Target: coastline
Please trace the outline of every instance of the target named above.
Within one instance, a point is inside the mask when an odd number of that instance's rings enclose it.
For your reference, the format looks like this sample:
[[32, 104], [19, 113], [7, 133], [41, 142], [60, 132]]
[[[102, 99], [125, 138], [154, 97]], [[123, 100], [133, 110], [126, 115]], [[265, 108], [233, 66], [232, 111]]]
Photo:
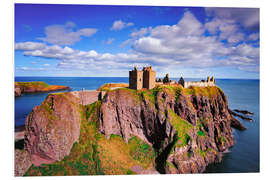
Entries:
[[[236, 106], [234, 105], [231, 107], [233, 110], [234, 108], [239, 108], [239, 106]], [[233, 83], [233, 84], [237, 84], [237, 83]], [[231, 153], [229, 153], [229, 157]], [[227, 81], [226, 81], [226, 84], [227, 84]], [[92, 88], [92, 89], [95, 89], [95, 88]], [[233, 100], [232, 102], [234, 102]], [[247, 108], [248, 110], [249, 108]], [[254, 112], [254, 111], [251, 111]], [[248, 129], [250, 129], [248, 128]], [[238, 144], [237, 145], [238, 146]], [[234, 152], [232, 151], [232, 152]], [[121, 81], [122, 82], [122, 81]], [[233, 81], [234, 82], [234, 81]], [[240, 83], [241, 84], [241, 83]], [[87, 88], [87, 87], [86, 87]], [[226, 89], [226, 88], [225, 89]], [[227, 94], [227, 93], [226, 93]], [[230, 93], [229, 93], [230, 94]], [[230, 101], [231, 102], [231, 101]], [[231, 103], [230, 103], [231, 104]], [[248, 131], [247, 131], [248, 132]], [[240, 140], [239, 140], [240, 141]], [[226, 156], [227, 156], [227, 155]]]

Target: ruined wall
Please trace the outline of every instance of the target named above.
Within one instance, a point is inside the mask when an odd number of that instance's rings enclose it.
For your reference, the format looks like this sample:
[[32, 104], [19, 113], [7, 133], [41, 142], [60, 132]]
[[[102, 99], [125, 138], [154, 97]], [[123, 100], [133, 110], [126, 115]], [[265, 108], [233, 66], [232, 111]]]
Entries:
[[83, 90], [85, 91], [76, 91], [70, 92], [74, 95], [78, 98], [79, 98], [80, 102], [80, 104], [85, 105], [91, 104], [97, 101], [102, 99], [104, 97], [105, 93], [104, 91], [87, 90]]
[[210, 81], [211, 82], [205, 82], [199, 81], [195, 82], [197, 81], [193, 82], [184, 82], [184, 88], [187, 88], [191, 86], [201, 87], [214, 86], [215, 86], [215, 83]]
[[129, 88], [138, 90], [143, 88], [143, 71], [131, 70], [133, 71], [129, 71]]

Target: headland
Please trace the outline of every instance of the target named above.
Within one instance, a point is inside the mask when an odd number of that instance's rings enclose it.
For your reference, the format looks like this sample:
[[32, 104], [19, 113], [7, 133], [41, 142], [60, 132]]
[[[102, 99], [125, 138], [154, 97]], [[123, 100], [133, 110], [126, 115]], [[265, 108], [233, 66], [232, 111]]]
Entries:
[[[186, 88], [180, 83], [171, 82], [167, 75], [161, 83], [156, 83], [155, 73], [149, 72], [145, 79], [143, 73], [136, 77], [136, 81], [131, 78], [129, 86], [121, 84], [105, 84], [96, 91], [80, 91], [49, 94], [40, 106], [36, 106], [31, 113], [27, 116], [25, 128], [24, 148], [17, 153], [17, 157], [23, 157], [27, 162], [17, 168], [25, 170], [17, 174], [19, 176], [24, 175], [28, 176], [45, 175], [77, 175], [126, 174], [148, 174], [167, 173], [171, 174], [186, 173], [202, 173], [208, 164], [221, 161], [224, 152], [235, 144], [232, 134], [232, 127], [242, 130], [246, 129], [238, 120], [234, 118], [229, 108], [227, 98], [223, 91], [217, 86], [190, 86]], [[20, 162], [15, 158], [15, 164]], [[146, 71], [151, 70], [147, 67]]]
[[60, 85], [48, 85], [47, 83], [40, 81], [35, 81], [33, 82], [15, 82], [14, 86], [15, 84], [14, 90], [15, 96], [20, 96], [24, 93], [34, 93], [49, 92], [53, 91], [66, 90], [70, 89], [69, 87]]

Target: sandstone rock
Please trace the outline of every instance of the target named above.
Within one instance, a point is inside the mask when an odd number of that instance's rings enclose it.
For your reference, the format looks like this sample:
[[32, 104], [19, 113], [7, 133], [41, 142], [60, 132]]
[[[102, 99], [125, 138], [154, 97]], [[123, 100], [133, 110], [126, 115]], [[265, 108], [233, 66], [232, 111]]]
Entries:
[[14, 92], [15, 90], [15, 94], [16, 98], [17, 96], [21, 96], [21, 89], [17, 87], [17, 89], [15, 86]]
[[45, 163], [50, 163], [62, 160], [70, 151], [74, 142], [78, 141], [79, 136], [80, 132], [80, 119], [79, 100], [74, 96], [70, 93], [65, 93], [56, 95], [52, 94], [48, 95], [45, 101], [39, 106], [34, 107], [33, 111], [27, 116], [26, 123], [25, 137], [26, 147], [27, 152], [29, 153], [32, 161], [35, 166]]
[[28, 169], [32, 164], [29, 153], [23, 150], [21, 150], [15, 149], [15, 176], [23, 176]]

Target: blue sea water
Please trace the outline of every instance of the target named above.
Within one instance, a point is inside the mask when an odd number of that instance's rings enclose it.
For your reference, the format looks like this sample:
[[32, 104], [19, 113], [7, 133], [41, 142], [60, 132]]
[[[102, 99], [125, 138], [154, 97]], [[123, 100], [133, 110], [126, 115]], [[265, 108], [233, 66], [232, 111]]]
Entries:
[[[254, 115], [250, 117], [254, 120], [249, 122], [238, 119], [247, 127], [247, 131], [240, 131], [232, 129], [235, 141], [235, 146], [231, 148], [228, 152], [224, 154], [223, 158], [221, 163], [212, 164], [207, 167], [206, 173], [234, 173], [255, 172], [259, 172], [259, 161], [260, 163], [259, 148], [260, 141], [259, 134], [260, 115], [259, 104], [259, 90], [260, 84], [259, 80], [248, 80], [226, 79], [217, 79], [216, 84], [224, 91], [228, 98], [229, 102], [229, 107], [232, 109], [236, 109], [247, 110], [254, 113]], [[43, 81], [49, 84], [56, 85], [62, 85], [69, 86], [73, 90], [80, 90], [83, 88], [87, 90], [91, 90], [96, 89], [105, 83], [128, 83], [128, 77], [15, 77], [15, 81]], [[15, 97], [15, 126], [24, 125], [26, 116], [32, 111], [33, 107], [39, 105], [46, 97], [48, 93], [40, 93], [36, 94], [25, 94], [21, 97]], [[200, 80], [198, 79], [187, 79], [185, 80]], [[177, 80], [177, 79], [171, 78]]]

